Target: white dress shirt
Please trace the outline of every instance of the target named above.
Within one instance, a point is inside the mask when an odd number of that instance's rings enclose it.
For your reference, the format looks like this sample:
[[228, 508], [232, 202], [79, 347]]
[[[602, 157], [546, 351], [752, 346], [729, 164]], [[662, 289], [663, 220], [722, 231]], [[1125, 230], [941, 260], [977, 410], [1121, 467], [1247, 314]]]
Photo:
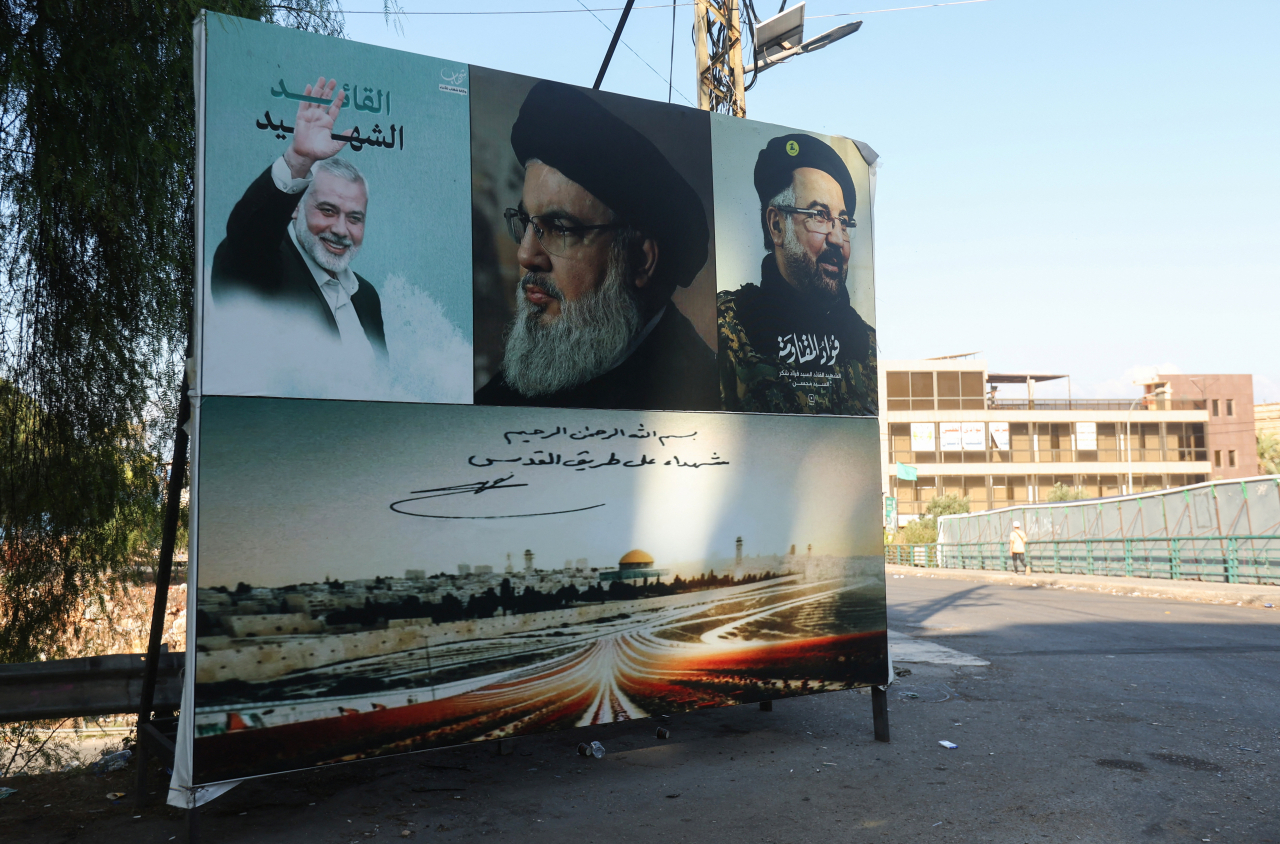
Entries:
[[[335, 277], [319, 264], [310, 253], [298, 240], [292, 221], [288, 228], [288, 235], [308, 266], [333, 315], [338, 327], [342, 346], [358, 359], [375, 360], [374, 352], [351, 302], [351, 296], [359, 290], [360, 283], [349, 266]], [[276, 187], [286, 193], [294, 194], [303, 192], [311, 182], [310, 175], [302, 179], [294, 179], [282, 155], [272, 166], [271, 173]], [[305, 214], [301, 208], [298, 213]]]

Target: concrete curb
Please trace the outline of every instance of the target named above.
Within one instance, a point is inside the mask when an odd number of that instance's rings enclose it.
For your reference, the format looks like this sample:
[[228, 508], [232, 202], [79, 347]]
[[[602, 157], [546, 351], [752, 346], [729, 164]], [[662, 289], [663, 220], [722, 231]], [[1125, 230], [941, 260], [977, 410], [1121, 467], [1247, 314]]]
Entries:
[[1160, 581], [1147, 578], [1094, 576], [1034, 573], [1023, 575], [1009, 573], [973, 570], [932, 568], [886, 564], [886, 575], [900, 575], [962, 580], [1009, 585], [1088, 590], [1123, 595], [1217, 604], [1233, 604], [1239, 606], [1267, 609], [1266, 604], [1271, 604], [1273, 609], [1280, 608], [1280, 586], [1217, 583], [1194, 581]]

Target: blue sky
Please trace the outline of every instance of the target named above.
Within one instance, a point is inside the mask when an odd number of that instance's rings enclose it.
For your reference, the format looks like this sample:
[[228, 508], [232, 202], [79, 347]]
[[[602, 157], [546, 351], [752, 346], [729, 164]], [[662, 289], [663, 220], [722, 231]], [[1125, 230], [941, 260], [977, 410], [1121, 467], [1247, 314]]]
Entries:
[[[863, 30], [836, 45], [770, 70], [746, 97], [749, 118], [861, 139], [882, 154], [876, 206], [878, 331], [882, 358], [899, 359], [981, 351], [994, 371], [1068, 371], [1075, 396], [1134, 396], [1136, 370], [1253, 373], [1256, 401], [1280, 401], [1280, 345], [1277, 340], [1280, 233], [1280, 111], [1275, 104], [1280, 78], [1280, 2], [1049, 2], [997, 0], [934, 8], [864, 14], [899, 4], [855, 0], [810, 0], [807, 37], [861, 16]], [[611, 34], [591, 13], [551, 15], [403, 16], [401, 33], [377, 15], [348, 14], [348, 34], [355, 40], [590, 86]], [[665, 101], [673, 22], [670, 7], [634, 11], [623, 39], [644, 61], [620, 46], [604, 85], [607, 90]], [[582, 9], [576, 0], [401, 1], [405, 12]], [[676, 7], [674, 86], [693, 100], [692, 6]], [[377, 0], [349, 0], [348, 12], [378, 8]], [[619, 0], [584, 0], [592, 8], [620, 7]], [[611, 28], [619, 11], [596, 13]], [[851, 18], [815, 18], [842, 12], [864, 13]], [[1044, 385], [1038, 396], [1066, 389]], [[762, 14], [778, 7], [760, 0]]]

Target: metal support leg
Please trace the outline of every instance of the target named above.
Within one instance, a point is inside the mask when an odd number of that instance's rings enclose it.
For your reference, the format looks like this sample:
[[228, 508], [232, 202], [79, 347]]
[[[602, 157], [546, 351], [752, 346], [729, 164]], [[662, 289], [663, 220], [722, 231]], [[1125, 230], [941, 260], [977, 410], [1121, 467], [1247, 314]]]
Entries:
[[193, 806], [187, 810], [188, 844], [198, 844], [199, 816], [199, 808]]
[[873, 710], [874, 734], [877, 741], [886, 742], [890, 741], [887, 699], [887, 694], [884, 688], [874, 685], [871, 690]]
[[773, 700], [765, 700], [759, 702], [759, 707], [760, 711], [767, 712], [773, 711]]
[[[152, 721], [155, 690], [161, 653], [168, 649], [161, 646], [167, 607], [177, 529], [180, 516], [180, 498], [186, 475], [188, 435], [184, 427], [190, 418], [191, 410], [187, 380], [184, 374], [175, 433], [174, 447], [165, 500], [165, 510], [158, 563], [155, 573], [155, 593], [137, 724], [139, 752], [135, 805], [140, 808], [144, 803], [146, 795], [149, 755], [143, 748], [142, 732]], [[188, 340], [187, 357], [191, 356], [191, 344]]]
[[134, 806], [136, 810], [140, 810], [146, 803], [150, 757], [150, 749], [145, 742], [139, 738], [135, 743], [135, 758], [137, 766], [137, 771]]

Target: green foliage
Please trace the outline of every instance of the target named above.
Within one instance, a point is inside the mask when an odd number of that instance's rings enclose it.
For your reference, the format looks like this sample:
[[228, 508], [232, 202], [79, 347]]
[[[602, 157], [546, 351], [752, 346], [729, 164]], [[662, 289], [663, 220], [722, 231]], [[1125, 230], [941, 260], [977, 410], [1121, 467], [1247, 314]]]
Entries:
[[341, 16], [332, 0], [298, 0], [287, 6], [259, 0], [156, 0], [144, 4], [119, 0], [0, 0], [0, 662], [58, 657], [62, 633], [80, 600], [138, 574], [140, 563], [153, 557], [158, 541], [163, 455], [167, 456], [188, 329], [194, 259], [194, 111], [191, 23], [202, 8], [340, 35]]
[[931, 499], [926, 506], [926, 514], [935, 517], [958, 514], [966, 514], [970, 512], [970, 497], [962, 497], [957, 494], [950, 493]]
[[1272, 432], [1257, 435], [1257, 452], [1259, 464], [1259, 472], [1265, 475], [1280, 474], [1280, 435]]
[[903, 527], [897, 534], [898, 539], [897, 544], [913, 545], [918, 544], [931, 544], [937, 542], [937, 522], [936, 517], [929, 515], [912, 521]]
[[1059, 502], [1079, 500], [1085, 499], [1090, 497], [1082, 488], [1076, 487], [1069, 487], [1061, 483], [1055, 483], [1047, 498], [1048, 502]]
[[893, 535], [893, 543], [911, 545], [937, 543], [937, 519], [942, 516], [969, 513], [971, 502], [968, 496], [963, 497], [953, 493], [932, 498], [927, 504], [925, 509], [926, 513], [920, 518], [909, 522]]

